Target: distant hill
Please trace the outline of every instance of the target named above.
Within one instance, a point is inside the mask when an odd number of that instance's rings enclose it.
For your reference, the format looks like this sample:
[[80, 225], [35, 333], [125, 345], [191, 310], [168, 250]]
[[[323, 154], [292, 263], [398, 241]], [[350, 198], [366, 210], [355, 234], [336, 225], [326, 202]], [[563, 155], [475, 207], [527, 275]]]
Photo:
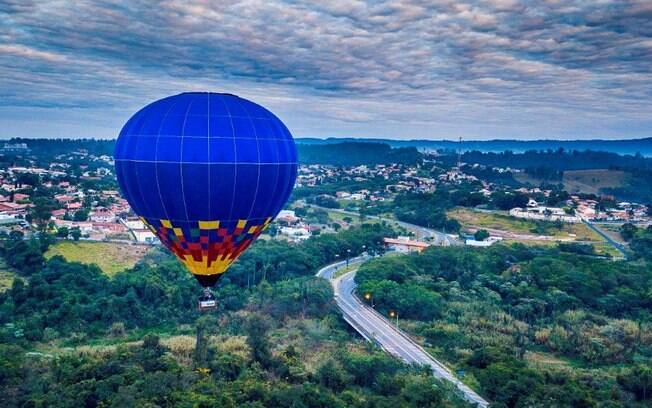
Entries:
[[420, 162], [422, 154], [414, 147], [404, 147], [392, 148], [387, 144], [381, 143], [353, 142], [352, 141], [329, 144], [298, 144], [297, 148], [298, 150], [299, 161], [304, 164], [327, 164], [341, 166], [371, 165], [391, 163], [404, 164], [415, 164]]
[[415, 147], [420, 149], [455, 150], [460, 148], [464, 151], [476, 150], [486, 152], [501, 152], [507, 150], [522, 152], [530, 150], [556, 150], [560, 148], [567, 150], [576, 150], [583, 151], [587, 150], [613, 152], [613, 153], [634, 155], [637, 153], [652, 158], [652, 136], [651, 138], [620, 140], [605, 140], [601, 139], [589, 140], [533, 140], [529, 141], [517, 140], [462, 141], [462, 143], [450, 140], [417, 140], [367, 139], [345, 138], [330, 138], [326, 139], [308, 138], [296, 138], [297, 143], [319, 145], [350, 142], [385, 143], [393, 147]]

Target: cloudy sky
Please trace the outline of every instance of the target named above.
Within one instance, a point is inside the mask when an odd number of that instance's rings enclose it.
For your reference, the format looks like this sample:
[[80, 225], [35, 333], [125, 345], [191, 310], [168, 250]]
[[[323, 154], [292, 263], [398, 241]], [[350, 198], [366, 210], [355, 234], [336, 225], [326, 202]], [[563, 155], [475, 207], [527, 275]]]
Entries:
[[164, 0], [60, 1], [0, 0], [0, 137], [115, 137], [127, 118], [147, 102], [191, 89], [234, 93], [262, 104], [280, 116], [295, 136], [415, 138], [443, 139], [540, 138], [574, 139], [652, 137], [652, 1], [570, 0], [522, 1], [509, 0], [373, 1], [338, 0], [334, 1], [273, 0], [215, 1]]

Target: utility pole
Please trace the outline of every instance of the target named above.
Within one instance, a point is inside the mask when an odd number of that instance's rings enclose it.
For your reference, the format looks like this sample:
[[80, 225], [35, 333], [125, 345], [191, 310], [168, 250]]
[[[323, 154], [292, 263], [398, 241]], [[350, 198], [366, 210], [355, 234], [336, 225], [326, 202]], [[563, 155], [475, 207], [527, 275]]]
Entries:
[[458, 152], [458, 158], [457, 163], [458, 171], [462, 172], [461, 171], [461, 164], [462, 146], [462, 138], [460, 135], [459, 139]]

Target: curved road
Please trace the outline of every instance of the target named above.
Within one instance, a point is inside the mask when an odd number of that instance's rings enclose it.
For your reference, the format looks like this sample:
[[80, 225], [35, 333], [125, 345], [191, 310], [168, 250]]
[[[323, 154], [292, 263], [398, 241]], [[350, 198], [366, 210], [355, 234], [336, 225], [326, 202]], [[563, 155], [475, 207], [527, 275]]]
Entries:
[[[344, 319], [367, 340], [375, 343], [388, 353], [397, 357], [409, 364], [425, 365], [430, 366], [435, 377], [453, 383], [458, 389], [466, 400], [479, 407], [488, 407], [488, 402], [454, 376], [451, 370], [428, 354], [424, 349], [373, 309], [361, 302], [354, 294], [356, 285], [354, 279], [356, 270], [348, 272], [338, 277], [334, 277], [337, 270], [346, 266], [346, 261], [342, 261], [327, 266], [319, 270], [315, 276], [329, 279], [334, 289], [336, 303], [342, 312]], [[359, 264], [370, 258], [368, 255], [350, 259], [350, 264]]]

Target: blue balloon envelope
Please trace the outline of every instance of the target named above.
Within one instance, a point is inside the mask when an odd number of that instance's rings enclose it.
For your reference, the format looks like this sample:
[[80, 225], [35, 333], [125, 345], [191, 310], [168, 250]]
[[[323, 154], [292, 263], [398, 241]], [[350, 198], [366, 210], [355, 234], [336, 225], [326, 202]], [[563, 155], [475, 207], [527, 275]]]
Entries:
[[231, 264], [252, 243], [277, 215], [291, 194], [297, 171], [297, 154], [294, 141], [286, 126], [272, 113], [259, 105], [234, 95], [213, 93], [184, 93], [156, 101], [142, 109], [130, 118], [121, 131], [115, 147], [115, 163], [118, 182], [123, 193], [135, 213], [186, 266], [204, 286], [213, 286]]

